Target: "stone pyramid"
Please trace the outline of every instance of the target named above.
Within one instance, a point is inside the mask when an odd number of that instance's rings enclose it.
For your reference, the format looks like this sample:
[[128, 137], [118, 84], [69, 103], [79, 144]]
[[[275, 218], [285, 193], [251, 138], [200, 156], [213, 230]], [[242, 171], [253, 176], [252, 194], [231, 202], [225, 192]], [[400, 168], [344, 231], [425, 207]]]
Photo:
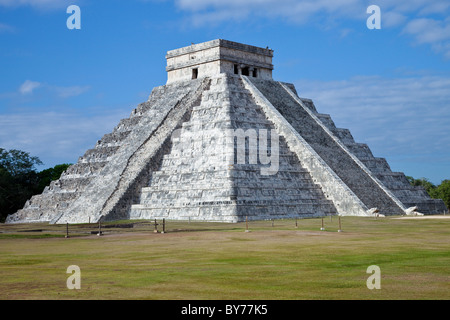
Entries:
[[166, 85], [154, 88], [148, 100], [133, 110], [129, 118], [121, 120], [111, 133], [105, 135], [57, 180], [52, 182], [40, 195], [33, 196], [22, 209], [7, 218], [7, 223], [39, 222], [62, 223], [77, 223], [124, 219], [160, 219], [216, 221], [231, 222], [265, 219], [317, 217], [333, 214], [365, 216], [377, 212], [386, 215], [399, 215], [416, 211], [426, 214], [444, 213], [447, 209], [441, 200], [431, 199], [422, 187], [412, 187], [403, 173], [391, 171], [386, 159], [374, 157], [366, 144], [356, 143], [348, 129], [336, 128], [329, 115], [318, 113], [312, 101], [298, 96], [294, 85], [272, 80], [272, 50], [219, 39], [170, 51], [166, 54], [168, 78]]

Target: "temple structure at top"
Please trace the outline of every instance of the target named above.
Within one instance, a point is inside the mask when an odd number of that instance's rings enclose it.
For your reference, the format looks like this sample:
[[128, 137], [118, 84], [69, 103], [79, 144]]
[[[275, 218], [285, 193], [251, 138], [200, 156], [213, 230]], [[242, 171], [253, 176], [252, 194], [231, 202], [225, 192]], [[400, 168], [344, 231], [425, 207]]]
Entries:
[[167, 63], [166, 69], [168, 74], [167, 83], [214, 76], [223, 73], [242, 75], [267, 80], [271, 80], [273, 67], [272, 61], [273, 55], [273, 50], [220, 39], [210, 41], [168, 51], [166, 55]]

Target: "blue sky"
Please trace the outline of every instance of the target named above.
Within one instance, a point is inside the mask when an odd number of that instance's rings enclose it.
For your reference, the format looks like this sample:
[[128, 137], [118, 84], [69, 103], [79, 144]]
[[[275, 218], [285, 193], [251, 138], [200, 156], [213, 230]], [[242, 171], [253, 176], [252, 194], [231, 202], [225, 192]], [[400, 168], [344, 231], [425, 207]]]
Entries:
[[[356, 141], [368, 144], [375, 156], [386, 158], [394, 171], [401, 171], [416, 178], [425, 177], [437, 184], [450, 177], [450, 1], [418, 0], [376, 0], [368, 1], [346, 0], [247, 0], [128, 0], [91, 1], [39, 0], [0, 0], [0, 147], [21, 149], [39, 157], [44, 163], [41, 169], [61, 163], [73, 163], [104, 134], [111, 132], [120, 119], [127, 117], [137, 104], [146, 100], [153, 87], [166, 84], [165, 53], [169, 50], [218, 38], [264, 47], [268, 46], [274, 50], [274, 79], [294, 83], [300, 96], [313, 99], [319, 112], [330, 114], [338, 127], [349, 128]], [[81, 10], [81, 30], [69, 30], [66, 26], [67, 6], [77, 4]], [[381, 30], [369, 30], [365, 23], [370, 16], [365, 9], [373, 4], [381, 8]]]

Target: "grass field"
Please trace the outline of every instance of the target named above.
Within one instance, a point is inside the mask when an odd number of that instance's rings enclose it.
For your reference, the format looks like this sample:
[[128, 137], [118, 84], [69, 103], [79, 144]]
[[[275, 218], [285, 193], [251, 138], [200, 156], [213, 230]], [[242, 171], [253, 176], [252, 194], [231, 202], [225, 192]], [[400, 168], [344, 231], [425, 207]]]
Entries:
[[[0, 299], [249, 299], [450, 299], [450, 219], [442, 219], [365, 218], [341, 217], [342, 232], [338, 232], [338, 218], [324, 218], [325, 231], [320, 231], [321, 219], [299, 219], [297, 229], [294, 220], [257, 221], [249, 222], [249, 232], [245, 232], [245, 223], [229, 224], [167, 221], [165, 234], [155, 232], [151, 221], [123, 221], [102, 224], [103, 237], [95, 235], [98, 225], [69, 225], [70, 238], [65, 238], [66, 226], [41, 224], [17, 225], [0, 225]], [[381, 271], [381, 289], [369, 290], [365, 283], [370, 274], [365, 272], [370, 265], [378, 265]], [[69, 275], [66, 271], [69, 265], [78, 265], [81, 271], [81, 289], [69, 290], [66, 285]]]

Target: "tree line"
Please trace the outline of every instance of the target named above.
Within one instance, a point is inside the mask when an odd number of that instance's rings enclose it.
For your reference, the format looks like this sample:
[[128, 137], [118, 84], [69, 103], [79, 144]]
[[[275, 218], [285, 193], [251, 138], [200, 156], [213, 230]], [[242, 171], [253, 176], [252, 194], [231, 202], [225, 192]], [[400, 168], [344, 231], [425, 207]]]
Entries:
[[442, 199], [449, 210], [450, 208], [450, 180], [448, 179], [442, 181], [439, 185], [435, 185], [425, 178], [415, 179], [410, 176], [406, 176], [411, 185], [416, 186], [422, 186], [427, 192], [431, 198], [438, 199]]
[[[0, 148], [0, 222], [4, 222], [7, 216], [22, 208], [27, 200], [31, 198], [31, 196], [42, 193], [45, 187], [49, 185], [51, 181], [59, 179], [61, 175], [71, 164], [59, 164], [51, 168], [40, 171], [36, 171], [36, 166], [43, 165], [42, 161], [38, 157], [32, 156], [27, 152], [15, 149], [7, 150]], [[450, 180], [443, 180], [440, 185], [435, 185], [425, 178], [416, 179], [407, 175], [407, 178], [411, 185], [424, 187], [430, 197], [437, 199], [442, 199], [448, 208], [450, 208]]]
[[53, 180], [57, 180], [61, 175], [71, 164], [60, 164], [50, 168], [40, 171], [36, 171], [36, 166], [43, 165], [42, 161], [38, 157], [32, 156], [27, 152], [15, 149], [7, 150], [0, 148], [0, 222], [4, 222], [8, 214], [14, 213], [23, 207], [26, 201], [36, 194], [40, 194], [44, 189]]

